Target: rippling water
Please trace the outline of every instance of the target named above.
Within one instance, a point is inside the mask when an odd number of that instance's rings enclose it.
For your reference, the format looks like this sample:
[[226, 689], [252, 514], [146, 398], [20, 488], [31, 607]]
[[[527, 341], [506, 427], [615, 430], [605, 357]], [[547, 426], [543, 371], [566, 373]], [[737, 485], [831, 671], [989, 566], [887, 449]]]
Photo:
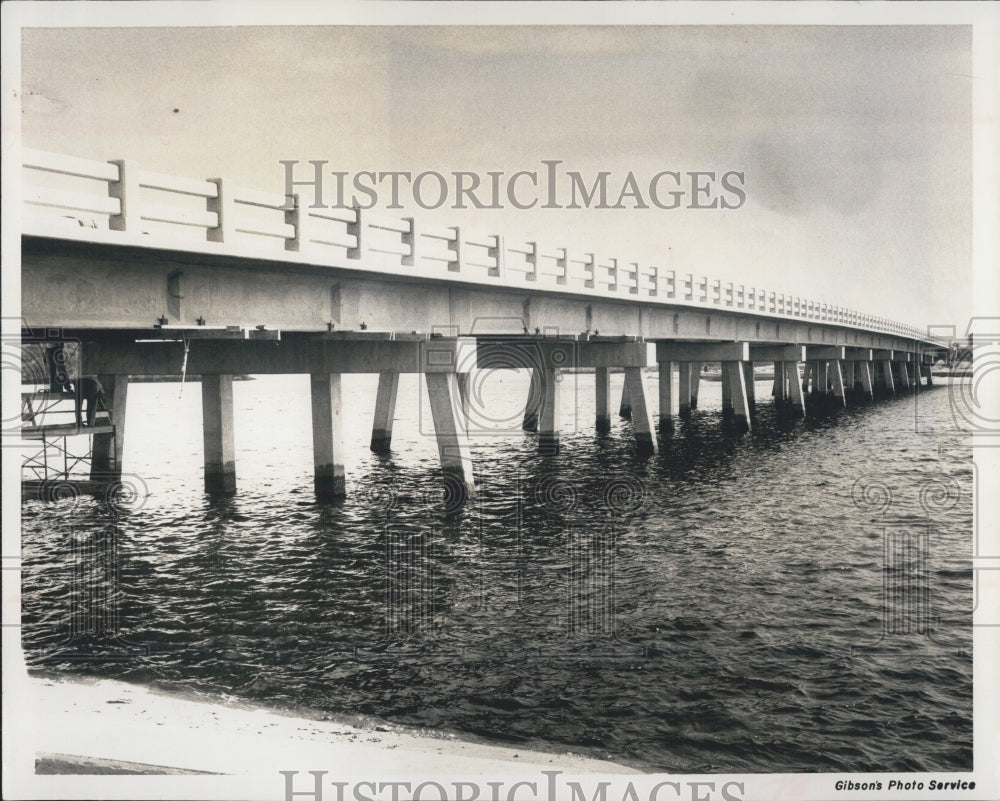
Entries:
[[473, 449], [480, 494], [458, 513], [443, 507], [425, 396], [414, 376], [402, 377], [392, 456], [376, 456], [367, 449], [376, 378], [345, 376], [348, 499], [322, 507], [313, 502], [308, 377], [264, 377], [235, 384], [239, 494], [212, 500], [201, 492], [200, 385], [134, 384], [130, 389], [124, 468], [149, 495], [118, 511], [89, 498], [23, 505], [23, 625], [28, 664], [341, 713], [367, 713], [403, 723], [607, 756], [649, 769], [692, 772], [969, 770], [972, 764], [971, 551], [973, 478], [969, 435], [952, 418], [948, 386], [789, 425], [774, 417], [769, 382], [757, 382], [759, 409], [753, 433], [737, 438], [719, 426], [720, 384], [702, 382], [701, 407], [650, 458], [636, 458], [630, 423], [616, 420], [610, 439], [593, 434], [593, 376], [563, 377], [563, 449], [557, 457], [537, 457], [535, 436], [519, 431], [528, 375], [510, 371], [483, 375], [475, 390], [486, 411], [475, 415]]

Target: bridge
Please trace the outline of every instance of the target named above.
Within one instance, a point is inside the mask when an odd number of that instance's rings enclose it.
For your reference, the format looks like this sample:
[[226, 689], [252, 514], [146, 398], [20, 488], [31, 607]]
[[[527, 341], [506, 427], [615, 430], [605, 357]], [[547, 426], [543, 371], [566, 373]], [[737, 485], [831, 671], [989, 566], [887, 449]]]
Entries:
[[[697, 406], [702, 366], [721, 364], [724, 425], [745, 431], [754, 423], [754, 365], [766, 363], [774, 369], [772, 395], [782, 412], [794, 415], [916, 390], [947, 344], [902, 323], [759, 286], [736, 284], [568, 247], [387, 217], [359, 208], [310, 208], [299, 195], [274, 194], [241, 187], [226, 178], [192, 179], [149, 171], [129, 160], [105, 162], [25, 149], [22, 242], [22, 341], [50, 350], [75, 342], [78, 374], [99, 376], [106, 391], [109, 421], [91, 432], [70, 425], [49, 433], [92, 435], [92, 476], [120, 475], [129, 377], [201, 375], [206, 491], [226, 494], [236, 490], [232, 381], [239, 374], [310, 374], [315, 491], [321, 501], [344, 495], [341, 375], [378, 373], [371, 448], [390, 450], [399, 373], [419, 373], [425, 378], [444, 480], [460, 496], [475, 491], [474, 471], [469, 447], [470, 379], [478, 370], [531, 369], [531, 389], [524, 403], [524, 429], [537, 431], [540, 453], [559, 451], [559, 373], [593, 370], [596, 382], [596, 430], [607, 436], [611, 420], [610, 372], [624, 371], [625, 381], [619, 412], [632, 420], [639, 450], [654, 453], [679, 418]], [[653, 351], [658, 369], [658, 431], [643, 375]], [[21, 432], [24, 438], [45, 438], [46, 428], [30, 419]]]

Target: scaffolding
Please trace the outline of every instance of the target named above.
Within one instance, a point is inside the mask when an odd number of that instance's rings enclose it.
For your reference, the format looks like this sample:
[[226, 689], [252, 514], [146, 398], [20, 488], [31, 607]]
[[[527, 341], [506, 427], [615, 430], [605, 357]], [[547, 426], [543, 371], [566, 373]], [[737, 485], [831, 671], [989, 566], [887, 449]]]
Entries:
[[37, 388], [22, 390], [21, 421], [21, 437], [24, 442], [40, 443], [26, 449], [22, 465], [22, 486], [28, 488], [60, 482], [88, 482], [94, 477], [93, 452], [93, 436], [98, 435], [110, 436], [111, 447], [115, 448], [116, 428], [110, 421], [110, 411], [106, 408], [98, 408], [93, 426], [77, 425], [76, 393]]

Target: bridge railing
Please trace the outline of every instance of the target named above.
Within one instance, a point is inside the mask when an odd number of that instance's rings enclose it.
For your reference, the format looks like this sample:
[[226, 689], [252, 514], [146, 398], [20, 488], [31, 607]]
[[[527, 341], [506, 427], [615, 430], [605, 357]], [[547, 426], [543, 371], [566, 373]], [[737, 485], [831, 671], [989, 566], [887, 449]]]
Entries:
[[[751, 311], [757, 314], [835, 324], [917, 339], [925, 335], [917, 328], [877, 316], [761, 287], [748, 286], [595, 253], [576, 251], [535, 241], [521, 241], [422, 222], [414, 218], [392, 218], [361, 208], [310, 208], [299, 195], [286, 196], [241, 187], [226, 179], [199, 180], [146, 171], [130, 160], [103, 162], [25, 148], [22, 159], [25, 177], [26, 232], [68, 234], [68, 228], [104, 229], [142, 238], [142, 245], [244, 253], [249, 249], [262, 256], [296, 253], [310, 263], [432, 278], [450, 278], [484, 285], [519, 286], [687, 306]], [[76, 230], [75, 237], [97, 238], [96, 232]]]

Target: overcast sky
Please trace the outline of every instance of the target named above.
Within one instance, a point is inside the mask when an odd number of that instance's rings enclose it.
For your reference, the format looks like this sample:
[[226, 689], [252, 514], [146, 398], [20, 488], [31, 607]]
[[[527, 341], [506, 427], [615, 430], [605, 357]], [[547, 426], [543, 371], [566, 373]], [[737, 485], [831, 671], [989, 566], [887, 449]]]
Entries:
[[613, 198], [629, 170], [643, 183], [661, 170], [745, 172], [746, 203], [738, 209], [517, 209], [416, 212], [429, 220], [620, 257], [817, 299], [918, 324], [966, 323], [971, 299], [971, 29], [967, 27], [382, 27], [31, 29], [23, 34], [24, 146], [101, 159], [132, 158], [151, 170], [205, 178], [223, 175], [255, 188], [283, 191], [282, 159], [327, 159], [329, 170], [541, 171], [544, 158], [589, 177], [609, 170]]

